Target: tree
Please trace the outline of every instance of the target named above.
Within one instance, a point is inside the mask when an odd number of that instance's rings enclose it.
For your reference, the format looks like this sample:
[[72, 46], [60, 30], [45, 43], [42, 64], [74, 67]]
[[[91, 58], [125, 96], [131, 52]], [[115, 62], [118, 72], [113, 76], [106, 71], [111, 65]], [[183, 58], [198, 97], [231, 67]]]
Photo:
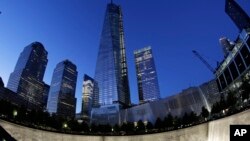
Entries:
[[134, 132], [134, 123], [130, 122], [128, 122], [127, 125], [127, 132], [126, 130], [127, 133], [132, 132]]
[[248, 100], [249, 98], [250, 91], [250, 87], [249, 80], [247, 79], [243, 79], [242, 84], [240, 88], [242, 92], [241, 93], [242, 98], [243, 102], [244, 100]]
[[110, 124], [106, 124], [105, 126], [104, 124], [104, 129], [106, 130], [103, 130], [107, 133], [108, 133], [112, 131], [112, 126]]
[[124, 122], [121, 126], [120, 130], [121, 128], [121, 132], [122, 131], [126, 132], [127, 130], [127, 123]]
[[191, 111], [188, 118], [189, 122], [188, 120], [189, 125], [190, 123], [193, 124], [198, 121], [198, 119], [197, 114], [193, 111]]
[[98, 129], [95, 123], [92, 123], [90, 127], [91, 132], [95, 133], [99, 130]]
[[185, 125], [193, 124], [193, 123], [197, 122], [198, 118], [196, 114], [196, 112], [195, 114], [192, 110], [188, 115], [186, 112], [182, 118], [182, 123]]
[[229, 90], [227, 97], [227, 102], [226, 100], [227, 106], [228, 107], [235, 107], [236, 103], [237, 103], [237, 99], [234, 92], [230, 91]]
[[18, 114], [16, 118], [18, 120], [16, 121], [22, 122], [27, 121], [28, 117], [27, 119], [27, 109], [23, 104], [18, 110]]
[[217, 102], [213, 104], [211, 112], [212, 114], [216, 114], [220, 112], [221, 110], [220, 104], [221, 103]]
[[44, 125], [45, 124], [45, 120], [46, 116], [48, 116], [46, 113], [41, 110], [36, 110], [35, 113], [35, 123], [39, 125]]
[[82, 127], [76, 120], [72, 119], [69, 121], [68, 120], [68, 125], [71, 130], [71, 131], [75, 131], [78, 132], [82, 131]]
[[219, 106], [220, 111], [225, 109], [227, 104], [226, 103], [224, 96], [225, 95], [221, 95]]
[[[1, 103], [0, 107], [1, 105], [0, 111], [2, 114], [9, 118], [12, 118], [13, 114], [12, 115], [13, 110], [13, 106], [10, 102], [5, 100], [1, 100], [0, 103]], [[2, 108], [3, 107], [5, 108]]]
[[155, 123], [155, 128], [158, 129], [163, 129], [164, 127], [164, 125], [161, 119], [158, 117]]
[[115, 132], [119, 132], [121, 130], [119, 125], [117, 124], [116, 123], [113, 127], [113, 131]]
[[189, 115], [185, 112], [182, 118], [182, 122], [185, 126], [186, 125], [189, 123]]
[[205, 119], [209, 116], [209, 112], [203, 105], [202, 108], [201, 116]]
[[146, 126], [146, 129], [150, 130], [154, 128], [152, 123], [150, 122], [148, 122]]
[[142, 130], [144, 133], [145, 129], [145, 126], [142, 120], [139, 120], [137, 123], [137, 131], [141, 132]]
[[167, 116], [167, 117], [164, 118], [164, 126], [168, 128], [171, 127], [173, 127], [173, 120], [174, 120], [172, 115], [171, 114], [170, 112]]
[[49, 119], [50, 115], [48, 112], [43, 112], [42, 116], [43, 120], [43, 124], [46, 125], [48, 123], [46, 121]]
[[220, 101], [213, 104], [211, 112], [212, 114], [216, 114], [219, 113], [227, 107], [227, 106], [223, 93], [220, 98]]
[[121, 127], [121, 131], [123, 131], [127, 133], [135, 131], [134, 130], [134, 124], [131, 122], [126, 123], [124, 122]]
[[112, 127], [108, 124], [102, 124], [104, 125], [100, 124], [98, 126], [98, 131], [100, 131], [102, 133], [107, 133], [111, 132]]
[[176, 116], [175, 116], [173, 120], [173, 124], [175, 128], [179, 128], [177, 127], [181, 126], [182, 122], [181, 123], [181, 118], [180, 118]]
[[81, 124], [82, 130], [84, 132], [89, 132], [89, 127], [87, 123], [83, 121]]

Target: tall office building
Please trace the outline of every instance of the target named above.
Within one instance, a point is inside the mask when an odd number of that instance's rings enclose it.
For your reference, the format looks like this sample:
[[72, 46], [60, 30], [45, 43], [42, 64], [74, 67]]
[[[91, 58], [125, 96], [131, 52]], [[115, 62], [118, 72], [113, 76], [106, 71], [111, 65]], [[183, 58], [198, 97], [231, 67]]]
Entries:
[[158, 100], [160, 97], [160, 95], [158, 81], [155, 65], [151, 47], [150, 46], [134, 51], [134, 52], [136, 67], [137, 80], [139, 97], [139, 102], [141, 103], [145, 103], [145, 102]]
[[43, 101], [42, 105], [44, 110], [46, 110], [48, 98], [49, 93], [50, 85], [49, 85], [45, 83], [44, 82], [44, 86], [43, 97]]
[[93, 90], [94, 86], [94, 82], [93, 78], [92, 78], [89, 76], [85, 74], [84, 77], [82, 91], [82, 111], [83, 119], [88, 120], [89, 120], [90, 112], [91, 114], [92, 104]]
[[221, 37], [219, 40], [221, 46], [225, 57], [226, 57], [233, 48], [234, 45], [232, 41], [231, 43], [229, 39], [225, 37]]
[[75, 116], [76, 104], [75, 91], [77, 79], [77, 67], [73, 63], [68, 60], [65, 60], [57, 64], [56, 68], [54, 70], [52, 79], [49, 91], [49, 93], [47, 105], [47, 109], [50, 114], [55, 113], [60, 116], [70, 118]]
[[250, 74], [250, 31], [243, 30], [239, 35], [236, 40], [232, 50], [231, 54], [226, 57], [220, 64], [217, 68], [215, 73], [216, 77], [216, 81], [218, 86], [219, 91], [223, 93], [229, 91], [227, 90], [234, 91], [238, 91], [238, 88], [241, 86], [243, 77], [244, 78], [249, 78]]
[[93, 105], [96, 106], [102, 106], [107, 105], [118, 104], [122, 106], [126, 106], [130, 105], [130, 95], [128, 77], [128, 73], [127, 66], [125, 49], [124, 42], [124, 34], [123, 27], [122, 14], [121, 7], [111, 2], [107, 7], [103, 27], [101, 35], [99, 50], [97, 60], [94, 80], [95, 80], [94, 90]]
[[240, 31], [240, 32], [244, 29], [250, 28], [250, 19], [246, 12], [237, 4], [235, 0], [226, 0], [225, 11], [230, 17], [233, 21]]
[[11, 90], [17, 93], [26, 100], [28, 101], [26, 106], [29, 108], [33, 108], [31, 104], [41, 107], [42, 105], [43, 85], [44, 87], [43, 78], [48, 60], [47, 57], [47, 52], [42, 44], [38, 42], [34, 42], [27, 46], [26, 46], [20, 55], [14, 70], [11, 74], [8, 82], [7, 87]]

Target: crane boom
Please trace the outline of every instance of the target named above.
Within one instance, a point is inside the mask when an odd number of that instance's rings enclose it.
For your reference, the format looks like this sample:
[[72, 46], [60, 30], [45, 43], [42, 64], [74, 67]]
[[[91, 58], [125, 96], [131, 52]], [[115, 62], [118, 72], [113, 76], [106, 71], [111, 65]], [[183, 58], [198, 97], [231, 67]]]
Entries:
[[193, 50], [192, 51], [196, 57], [198, 57], [206, 66], [213, 74], [215, 72], [214, 68], [202, 57], [197, 51]]

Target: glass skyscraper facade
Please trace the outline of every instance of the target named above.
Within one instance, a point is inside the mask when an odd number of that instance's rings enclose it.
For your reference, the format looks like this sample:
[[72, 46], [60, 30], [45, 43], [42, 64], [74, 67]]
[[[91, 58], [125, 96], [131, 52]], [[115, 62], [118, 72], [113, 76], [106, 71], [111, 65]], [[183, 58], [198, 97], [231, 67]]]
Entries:
[[160, 93], [158, 84], [158, 80], [156, 70], [153, 56], [151, 47], [146, 47], [135, 51], [134, 52], [136, 67], [137, 80], [139, 97], [139, 102], [141, 103], [145, 103], [145, 102], [158, 100], [160, 97]]
[[130, 95], [128, 77], [128, 73], [127, 66], [125, 49], [124, 42], [124, 36], [122, 16], [121, 6], [116, 5], [111, 2], [107, 7], [103, 27], [101, 35], [99, 50], [97, 60], [95, 74], [94, 78], [95, 82], [94, 89], [93, 104], [95, 107], [114, 104], [118, 104], [122, 106], [126, 106], [130, 105]]
[[85, 74], [84, 77], [82, 91], [82, 111], [83, 119], [89, 120], [90, 113], [92, 108], [92, 100], [93, 94], [94, 82], [93, 78], [92, 78], [89, 76]]
[[54, 70], [52, 79], [49, 91], [49, 93], [47, 105], [47, 110], [50, 114], [54, 113], [63, 117], [67, 117], [69, 118], [74, 117], [76, 108], [75, 87], [76, 89], [77, 74], [78, 74], [76, 65], [69, 61], [68, 59], [57, 64], [56, 68]]
[[222, 93], [226, 93], [228, 90], [233, 91], [238, 91], [238, 89], [241, 85], [242, 83], [242, 79], [248, 79], [250, 75], [250, 42], [250, 19], [246, 12], [237, 4], [235, 0], [226, 0], [226, 5], [225, 10], [227, 14], [228, 14], [240, 31], [239, 35], [234, 42], [235, 42], [232, 47], [230, 51], [229, 55], [226, 56], [217, 68], [215, 73], [216, 77], [216, 81], [218, 86], [219, 91]]
[[240, 31], [240, 32], [244, 29], [250, 28], [250, 19], [246, 12], [237, 4], [235, 0], [226, 0], [225, 11], [230, 17], [233, 21]]
[[241, 82], [243, 78], [249, 78], [250, 74], [250, 31], [243, 30], [237, 38], [237, 39], [233, 48], [231, 52], [220, 64], [216, 70], [216, 80], [220, 92], [226, 92], [227, 90], [236, 91], [237, 91], [239, 87], [240, 87], [242, 82]]
[[[47, 56], [47, 52], [42, 44], [38, 42], [34, 42], [24, 48], [20, 55], [14, 70], [11, 74], [8, 82], [7, 87], [11, 90], [17, 93], [21, 96], [26, 100], [28, 101], [26, 107], [30, 108], [29, 104], [33, 104], [39, 107], [42, 107], [42, 103], [44, 84], [43, 79], [46, 67], [48, 61]], [[35, 107], [30, 107], [33, 108]]]
[[48, 98], [49, 93], [50, 85], [49, 85], [45, 83], [44, 84], [43, 98], [43, 104], [42, 102], [43, 109], [45, 109], [46, 110]]
[[234, 43], [229, 40], [229, 39], [225, 37], [221, 37], [219, 40], [219, 42], [221, 46], [225, 57], [227, 56], [232, 49], [234, 45]]

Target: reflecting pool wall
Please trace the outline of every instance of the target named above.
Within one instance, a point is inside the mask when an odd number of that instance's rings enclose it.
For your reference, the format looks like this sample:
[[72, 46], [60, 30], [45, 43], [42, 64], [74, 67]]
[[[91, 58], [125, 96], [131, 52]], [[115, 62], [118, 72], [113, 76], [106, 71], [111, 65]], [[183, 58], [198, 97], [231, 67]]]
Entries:
[[178, 130], [160, 133], [150, 134], [144, 135], [122, 136], [95, 136], [63, 134], [39, 130], [21, 126], [4, 121], [0, 119], [0, 125], [14, 138], [19, 141], [66, 141], [70, 140], [79, 141], [133, 141], [189, 141], [229, 141], [229, 126], [232, 124], [250, 124], [250, 110], [248, 110], [225, 118], [224, 118], [195, 126]]

